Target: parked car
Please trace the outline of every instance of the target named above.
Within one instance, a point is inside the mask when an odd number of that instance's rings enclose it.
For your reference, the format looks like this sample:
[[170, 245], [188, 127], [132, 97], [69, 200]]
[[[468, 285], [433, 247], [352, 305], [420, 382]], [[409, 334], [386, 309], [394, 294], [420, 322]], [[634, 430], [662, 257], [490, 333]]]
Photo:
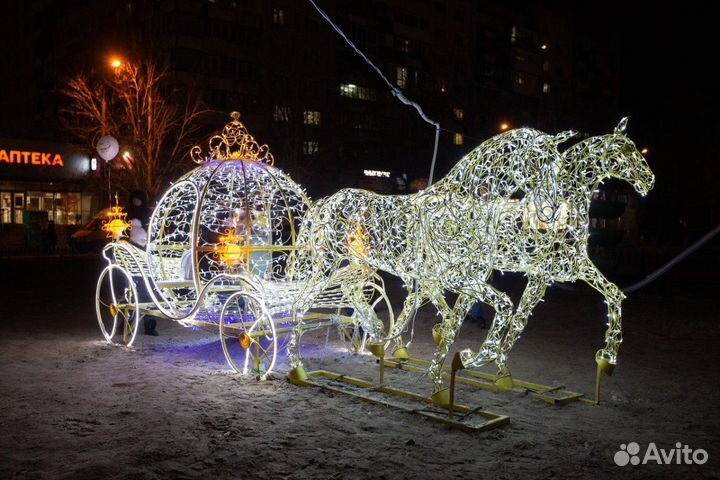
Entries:
[[69, 243], [72, 250], [80, 252], [100, 252], [109, 240], [106, 233], [103, 229], [103, 225], [107, 220], [111, 208], [106, 208], [97, 213], [86, 225], [71, 235]]

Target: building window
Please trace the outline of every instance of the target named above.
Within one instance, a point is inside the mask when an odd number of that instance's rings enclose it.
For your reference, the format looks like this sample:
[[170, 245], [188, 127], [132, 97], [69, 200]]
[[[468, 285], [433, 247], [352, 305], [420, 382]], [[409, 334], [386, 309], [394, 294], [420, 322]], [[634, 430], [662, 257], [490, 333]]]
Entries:
[[319, 142], [315, 141], [303, 141], [303, 154], [308, 155], [314, 155], [318, 153], [319, 147]]
[[0, 195], [0, 223], [12, 223], [12, 198], [10, 192], [2, 192]]
[[13, 223], [23, 223], [22, 213], [23, 215], [23, 210], [25, 203], [25, 198], [24, 193], [20, 192], [13, 193]]
[[455, 133], [453, 139], [454, 146], [455, 145], [463, 145], [464, 143], [464, 135], [461, 133]]
[[273, 11], [273, 23], [280, 25], [284, 25], [286, 22], [286, 12], [282, 9], [274, 8]]
[[54, 221], [58, 225], [73, 225], [80, 224], [82, 220], [81, 201], [81, 194], [74, 192], [69, 193], [55, 192], [29, 191], [26, 196], [23, 192], [0, 192], [0, 223], [14, 223], [19, 224], [23, 223], [23, 211], [42, 211], [47, 212], [48, 220]]
[[278, 105], [274, 106], [273, 118], [275, 121], [284, 122], [288, 122], [290, 117], [291, 110], [290, 107]]
[[510, 39], [511, 44], [513, 44], [517, 42], [518, 33], [518, 29], [516, 26], [512, 26], [511, 30], [511, 34]]
[[67, 224], [72, 225], [80, 223], [82, 215], [81, 208], [81, 195], [78, 193], [55, 193], [54, 206], [54, 215], [56, 224]]
[[464, 109], [458, 107], [454, 107], [456, 108], [453, 108], [453, 114], [455, 118], [459, 120], [463, 120], [464, 118]]
[[340, 85], [340, 95], [351, 98], [369, 101], [376, 101], [377, 97], [375, 89], [364, 87], [358, 86], [354, 84], [348, 84], [344, 83]]
[[303, 116], [303, 123], [306, 125], [316, 125], [314, 126], [320, 125], [321, 121], [321, 113], [318, 111], [304, 111]]
[[408, 79], [408, 69], [405, 67], [396, 67], [396, 85], [401, 88], [406, 88]]
[[550, 87], [548, 83], [543, 83], [542, 92], [545, 93], [549, 93], [550, 91]]

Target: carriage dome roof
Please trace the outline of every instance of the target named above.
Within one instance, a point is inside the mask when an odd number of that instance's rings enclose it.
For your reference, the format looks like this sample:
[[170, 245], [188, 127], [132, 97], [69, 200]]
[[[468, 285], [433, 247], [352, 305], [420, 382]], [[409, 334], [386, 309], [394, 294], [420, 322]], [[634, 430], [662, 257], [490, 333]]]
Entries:
[[176, 260], [189, 250], [193, 252], [192, 264], [195, 271], [196, 285], [200, 286], [219, 273], [242, 270], [272, 279], [283, 276], [287, 255], [295, 246], [295, 241], [300, 222], [310, 203], [305, 191], [286, 174], [274, 166], [274, 158], [266, 145], [260, 145], [242, 123], [238, 112], [232, 112], [232, 119], [219, 134], [209, 138], [207, 154], [198, 146], [191, 148], [191, 157], [199, 166], [175, 181], [158, 203], [150, 223], [148, 253], [161, 257]]

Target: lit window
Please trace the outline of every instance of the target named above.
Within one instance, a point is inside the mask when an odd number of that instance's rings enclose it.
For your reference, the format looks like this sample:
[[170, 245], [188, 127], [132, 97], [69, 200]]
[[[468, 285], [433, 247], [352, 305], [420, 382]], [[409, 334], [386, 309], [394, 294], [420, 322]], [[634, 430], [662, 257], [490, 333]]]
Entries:
[[284, 25], [286, 20], [286, 14], [284, 10], [276, 8], [274, 8], [273, 11], [273, 23], [280, 25]]
[[447, 83], [445, 80], [441, 80], [440, 83], [440, 90], [443, 94], [444, 93], [447, 91]]
[[464, 117], [464, 109], [456, 107], [452, 109], [454, 110], [453, 111], [454, 117], [459, 120], [462, 120]]
[[318, 111], [304, 111], [303, 116], [303, 123], [306, 125], [320, 125], [321, 121], [321, 113]]
[[524, 79], [522, 74], [520, 73], [516, 73], [515, 77], [515, 81], [517, 85], [523, 85], [524, 83]]
[[10, 192], [2, 192], [0, 195], [0, 209], [1, 207], [0, 222], [3, 223], [12, 223], [12, 200]]
[[404, 39], [403, 39], [399, 41], [400, 45], [400, 50], [405, 53], [409, 53], [410, 49], [410, 43], [408, 40]]
[[314, 155], [318, 153], [319, 147], [319, 142], [315, 141], [303, 141], [303, 153], [306, 155]]
[[377, 95], [375, 89], [370, 88], [366, 87], [361, 87], [354, 84], [348, 84], [344, 83], [340, 85], [340, 95], [351, 98], [370, 101], [376, 101]]
[[461, 133], [455, 133], [453, 139], [454, 146], [455, 145], [463, 145], [464, 143], [464, 135]]
[[283, 122], [288, 122], [290, 117], [290, 111], [291, 113], [290, 107], [278, 105], [274, 105], [273, 120]]
[[548, 83], [544, 83], [542, 89], [543, 93], [549, 93], [550, 89], [550, 87]]
[[396, 67], [396, 85], [401, 88], [407, 88], [408, 73], [408, 69], [405, 67]]
[[518, 34], [518, 30], [516, 26], [512, 26], [511, 33], [510, 42], [514, 44], [515, 42], [516, 44]]

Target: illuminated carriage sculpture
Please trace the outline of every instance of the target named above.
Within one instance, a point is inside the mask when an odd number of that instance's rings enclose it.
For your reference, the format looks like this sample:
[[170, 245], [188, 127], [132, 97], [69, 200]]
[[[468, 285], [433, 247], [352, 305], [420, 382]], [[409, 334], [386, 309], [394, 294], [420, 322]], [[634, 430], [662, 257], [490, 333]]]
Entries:
[[326, 272], [321, 281], [308, 284], [301, 271], [288, 275], [288, 261], [296, 247], [296, 236], [301, 219], [310, 206], [310, 201], [300, 186], [273, 165], [274, 161], [266, 145], [260, 146], [240, 122], [238, 112], [220, 134], [210, 139], [208, 156], [203, 156], [200, 147], [194, 147], [190, 154], [200, 166], [185, 175], [172, 185], [159, 201], [150, 219], [147, 247], [141, 249], [122, 239], [122, 218], [116, 218], [112, 242], [102, 251], [109, 264], [98, 279], [96, 310], [102, 333], [108, 342], [133, 345], [142, 315], [153, 315], [219, 333], [226, 359], [233, 369], [240, 372], [252, 371], [258, 378], [264, 378], [274, 367], [278, 349], [278, 337], [292, 330], [306, 331], [321, 328], [337, 328], [348, 348], [361, 348], [358, 325], [373, 333], [379, 319], [374, 315], [374, 306], [385, 310], [391, 329], [392, 313], [381, 279], [371, 271], [354, 263]]

